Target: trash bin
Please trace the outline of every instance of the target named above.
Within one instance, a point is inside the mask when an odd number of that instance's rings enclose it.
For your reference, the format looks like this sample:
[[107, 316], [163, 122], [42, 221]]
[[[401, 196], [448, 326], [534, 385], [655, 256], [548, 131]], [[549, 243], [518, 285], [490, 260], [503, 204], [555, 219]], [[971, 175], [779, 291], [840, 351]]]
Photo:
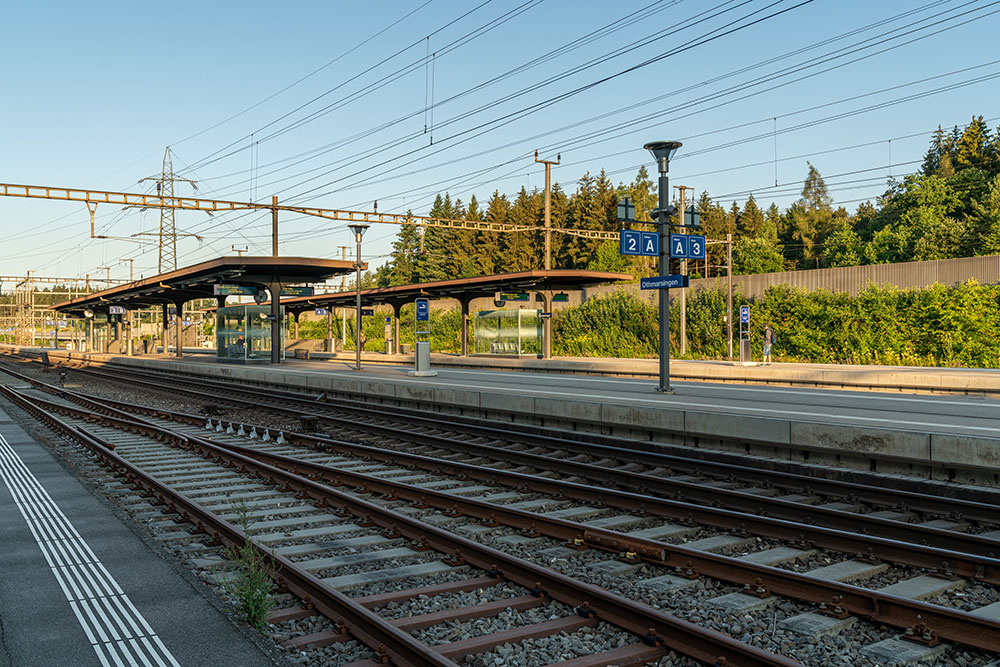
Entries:
[[748, 339], [740, 339], [740, 361], [743, 363], [748, 363], [752, 361], [751, 345], [751, 341]]

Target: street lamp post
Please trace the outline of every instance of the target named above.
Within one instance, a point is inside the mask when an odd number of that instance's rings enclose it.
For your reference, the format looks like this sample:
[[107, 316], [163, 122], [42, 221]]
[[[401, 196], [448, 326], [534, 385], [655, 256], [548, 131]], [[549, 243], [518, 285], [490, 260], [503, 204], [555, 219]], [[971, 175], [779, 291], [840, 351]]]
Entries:
[[[679, 141], [658, 141], [649, 143], [644, 146], [656, 159], [659, 173], [658, 192], [657, 223], [660, 240], [659, 276], [664, 277], [669, 276], [669, 219], [674, 209], [669, 203], [669, 180], [667, 175], [669, 170], [669, 161], [682, 145]], [[669, 362], [670, 358], [669, 339], [669, 310], [670, 302], [668, 289], [659, 289], [659, 351], [660, 359], [658, 392], [670, 394], [674, 393], [669, 380]]]
[[361, 350], [362, 346], [361, 339], [362, 331], [361, 308], [361, 255], [362, 237], [369, 227], [367, 224], [352, 224], [348, 227], [355, 235], [357, 247], [357, 252], [355, 265], [356, 269], [356, 370], [362, 370], [361, 361]]

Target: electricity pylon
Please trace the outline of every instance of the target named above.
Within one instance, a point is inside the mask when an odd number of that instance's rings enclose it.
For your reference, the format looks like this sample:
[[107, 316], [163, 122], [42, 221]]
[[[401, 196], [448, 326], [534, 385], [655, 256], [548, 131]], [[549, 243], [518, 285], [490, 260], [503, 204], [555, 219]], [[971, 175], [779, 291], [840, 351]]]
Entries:
[[[177, 236], [175, 222], [175, 209], [171, 207], [160, 207], [159, 250], [158, 273], [177, 270]], [[195, 181], [175, 175], [172, 168], [172, 161], [169, 146], [165, 150], [161, 175], [148, 177], [140, 179], [139, 183], [149, 180], [156, 181], [157, 195], [166, 198], [173, 198], [174, 186], [174, 181], [185, 181], [191, 184], [194, 189], [198, 189]]]

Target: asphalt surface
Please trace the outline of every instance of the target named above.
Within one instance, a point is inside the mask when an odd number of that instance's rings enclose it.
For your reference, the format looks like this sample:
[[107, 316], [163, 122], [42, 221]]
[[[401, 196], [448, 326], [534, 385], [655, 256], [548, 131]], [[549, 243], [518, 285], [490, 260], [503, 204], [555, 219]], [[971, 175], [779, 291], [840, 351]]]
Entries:
[[[14, 423], [0, 405], [0, 447], [5, 455], [6, 475], [0, 477], [0, 666], [102, 666], [102, 661], [94, 647], [102, 626], [110, 641], [115, 621], [112, 611], [121, 610], [118, 630], [124, 641], [134, 636], [134, 653], [158, 654], [169, 666], [168, 654], [182, 667], [217, 666], [262, 667], [275, 664], [214, 607], [179, 573], [177, 563], [168, 563], [57, 462], [49, 451]], [[48, 548], [55, 541], [64, 546], [73, 539], [72, 528], [97, 559], [78, 559], [76, 567], [82, 572], [83, 562], [95, 572], [105, 571], [106, 580], [91, 583], [92, 593], [65, 593], [56, 576], [57, 569], [64, 574], [74, 566], [60, 568], [50, 567], [39, 540]], [[65, 528], [69, 539], [47, 539], [32, 532], [14, 497], [24, 500], [26, 489], [37, 483], [45, 491], [34, 491], [34, 499], [46, 493], [52, 502], [44, 501]], [[79, 618], [75, 612], [91, 603], [95, 616]], [[41, 533], [39, 526], [46, 516], [33, 521], [34, 531]], [[12, 475], [19, 462], [28, 470]], [[94, 594], [104, 585], [107, 595]], [[113, 594], [116, 581], [122, 594]], [[98, 601], [107, 605], [99, 611]]]

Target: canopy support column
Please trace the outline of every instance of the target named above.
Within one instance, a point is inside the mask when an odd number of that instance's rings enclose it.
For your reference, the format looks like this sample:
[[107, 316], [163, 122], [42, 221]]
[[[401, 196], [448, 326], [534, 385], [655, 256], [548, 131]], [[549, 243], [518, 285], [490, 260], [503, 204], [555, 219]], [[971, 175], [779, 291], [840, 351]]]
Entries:
[[461, 357], [469, 357], [469, 310], [471, 298], [467, 296], [464, 296], [459, 299], [461, 306], [461, 315], [462, 319], [461, 328]]
[[553, 292], [550, 290], [546, 290], [541, 293], [543, 301], [543, 312], [549, 315], [543, 319], [543, 353], [542, 355], [543, 359], [551, 359], [552, 355], [552, 314]]
[[174, 302], [176, 306], [175, 327], [175, 355], [178, 359], [183, 357], [182, 330], [182, 326], [183, 306], [185, 302], [181, 301]]
[[400, 320], [401, 310], [403, 303], [396, 301], [391, 304], [393, 309], [394, 331], [393, 354], [397, 355], [401, 353], [401, 347]]
[[270, 295], [271, 313], [270, 317], [271, 325], [271, 364], [280, 364], [282, 356], [282, 331], [283, 323], [280, 314], [281, 310], [280, 297], [282, 287], [280, 282], [274, 282], [267, 285], [267, 289]]
[[169, 315], [169, 304], [165, 302], [162, 306], [162, 329], [161, 333], [162, 341], [162, 352], [163, 356], [169, 356], [168, 341], [168, 335], [169, 331], [168, 327]]

